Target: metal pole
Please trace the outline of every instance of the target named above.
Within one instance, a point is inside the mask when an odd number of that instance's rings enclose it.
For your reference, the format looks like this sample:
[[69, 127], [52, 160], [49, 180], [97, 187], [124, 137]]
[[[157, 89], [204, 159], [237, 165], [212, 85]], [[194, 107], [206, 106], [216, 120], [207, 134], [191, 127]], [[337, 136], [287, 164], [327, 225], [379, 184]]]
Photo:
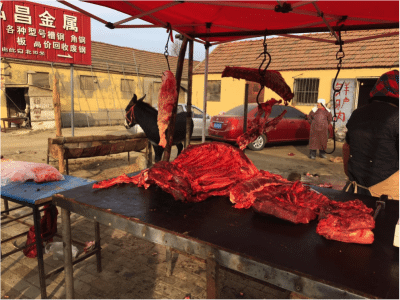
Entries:
[[192, 102], [192, 85], [193, 65], [193, 48], [194, 43], [193, 40], [189, 40], [189, 51], [188, 72], [188, 88], [187, 109], [187, 115], [186, 128], [186, 132], [185, 147], [187, 147], [190, 143], [190, 130], [192, 118], [192, 108], [191, 110]]
[[41, 220], [40, 212], [36, 204], [33, 208], [34, 220], [34, 224], [36, 239], [37, 261], [38, 261], [39, 281], [41, 293], [41, 298], [46, 300], [47, 296], [46, 290], [45, 273], [43, 255], [43, 248], [41, 235], [40, 218]]
[[[210, 45], [207, 39], [207, 43], [205, 45], [206, 52], [205, 55], [205, 68], [204, 85], [204, 89], [203, 108], [203, 119], [202, 138], [202, 143], [206, 142], [205, 141], [205, 130], [206, 126], [207, 106], [207, 92], [208, 72], [208, 65], [209, 47]], [[209, 33], [210, 31], [211, 23], [207, 23], [206, 26], [206, 32]]]
[[74, 68], [72, 63], [71, 65], [70, 73], [71, 75], [71, 133], [73, 137], [74, 135], [74, 76], [73, 78]]
[[71, 230], [70, 211], [63, 208], [61, 209], [62, 225], [62, 237], [63, 241], [64, 263], [65, 282], [66, 290], [66, 299], [73, 299], [74, 297], [73, 274], [72, 253], [71, 234]]
[[[247, 123], [248, 105], [248, 95], [249, 85], [247, 82], [245, 85], [245, 89], [244, 106], [244, 117], [243, 132], [246, 133], [247, 131]], [[243, 152], [245, 152], [245, 149], [243, 149]]]

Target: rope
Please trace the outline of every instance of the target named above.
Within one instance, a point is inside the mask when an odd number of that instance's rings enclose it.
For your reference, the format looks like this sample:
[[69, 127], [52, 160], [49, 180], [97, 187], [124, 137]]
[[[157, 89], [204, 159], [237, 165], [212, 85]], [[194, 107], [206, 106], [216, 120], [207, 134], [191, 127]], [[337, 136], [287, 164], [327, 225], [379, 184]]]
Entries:
[[336, 101], [335, 99], [337, 92], [339, 95], [343, 87], [342, 83], [339, 88], [336, 88], [336, 82], [339, 74], [342, 67], [342, 60], [345, 56], [342, 46], [344, 43], [341, 39], [341, 31], [338, 32], [339, 41], [336, 42], [336, 44], [339, 44], [339, 49], [336, 54], [336, 60], [338, 60], [337, 68], [337, 72], [333, 82], [332, 88], [333, 90], [333, 100], [332, 98], [333, 106], [333, 136], [334, 146], [332, 151], [330, 152], [326, 152], [327, 154], [331, 154], [335, 151], [336, 147], [335, 128], [335, 123], [337, 122], [336, 107]]
[[[266, 71], [269, 66], [271, 62], [271, 56], [268, 51], [267, 49], [267, 45], [266, 40], [267, 33], [265, 33], [263, 42], [263, 46], [264, 50], [257, 58], [257, 59], [261, 57], [263, 54], [263, 59], [259, 67], [259, 75], [263, 78], [265, 77]], [[264, 88], [265, 86], [262, 84], [260, 84], [260, 89], [257, 95], [256, 101], [258, 105], [260, 105], [259, 100], [259, 96]], [[268, 56], [268, 62], [266, 65], [264, 69], [262, 69], [263, 64], [265, 63], [267, 59], [267, 54]]]

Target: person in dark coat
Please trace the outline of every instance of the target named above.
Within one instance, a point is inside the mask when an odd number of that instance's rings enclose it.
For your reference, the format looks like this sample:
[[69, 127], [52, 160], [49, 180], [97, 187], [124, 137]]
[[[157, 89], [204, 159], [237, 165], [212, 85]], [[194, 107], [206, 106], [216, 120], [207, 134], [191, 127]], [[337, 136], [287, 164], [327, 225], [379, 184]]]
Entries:
[[329, 125], [332, 121], [332, 116], [329, 110], [326, 108], [325, 99], [318, 99], [316, 108], [315, 106], [307, 117], [307, 118], [311, 123], [309, 145], [310, 151], [309, 158], [313, 159], [317, 158], [316, 157], [317, 150], [319, 150], [319, 156], [322, 158], [327, 158], [325, 151], [327, 147], [329, 132]]
[[384, 74], [380, 77], [369, 95], [371, 97], [368, 104], [354, 110], [346, 125], [348, 130], [346, 137], [346, 142], [343, 147], [343, 152], [344, 170], [349, 179], [349, 181], [343, 190], [350, 192], [378, 197], [384, 194], [389, 196], [389, 198], [399, 200], [399, 70], [394, 70]]

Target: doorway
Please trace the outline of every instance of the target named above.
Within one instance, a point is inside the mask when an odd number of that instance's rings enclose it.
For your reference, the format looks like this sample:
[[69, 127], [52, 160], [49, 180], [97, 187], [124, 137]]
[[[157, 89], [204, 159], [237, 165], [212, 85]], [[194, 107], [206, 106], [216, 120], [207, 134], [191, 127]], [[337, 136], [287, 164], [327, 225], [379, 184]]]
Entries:
[[377, 78], [375, 79], [358, 79], [359, 85], [359, 91], [357, 108], [361, 107], [367, 104], [370, 97], [369, 94], [372, 89], [377, 81], [379, 79]]
[[10, 87], [12, 88], [7, 88], [5, 89], [7, 110], [7, 117], [17, 117], [19, 113], [24, 113], [26, 108], [27, 102], [29, 100], [28, 95], [28, 88], [18, 88]]

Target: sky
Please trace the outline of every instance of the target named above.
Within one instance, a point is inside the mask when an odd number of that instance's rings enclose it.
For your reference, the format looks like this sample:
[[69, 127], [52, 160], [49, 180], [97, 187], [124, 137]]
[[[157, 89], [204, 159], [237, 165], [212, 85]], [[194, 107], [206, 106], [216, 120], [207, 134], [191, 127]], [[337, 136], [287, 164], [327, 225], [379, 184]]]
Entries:
[[[130, 47], [136, 49], [159, 53], [164, 53], [168, 36], [165, 28], [141, 28], [119, 29], [112, 29], [106, 28], [104, 24], [94, 19], [91, 19], [91, 37], [92, 41], [97, 41], [119, 46]], [[70, 3], [80, 8], [93, 14], [106, 21], [113, 23], [129, 17], [129, 15], [104, 7], [97, 5], [74, 0], [66, 0]], [[195, 42], [194, 45], [194, 60], [201, 61], [205, 59], [205, 49], [203, 44]], [[40, 0], [32, 1], [29, 2], [33, 2], [58, 7], [64, 9], [73, 10], [73, 9], [55, 0]], [[141, 20], [134, 20], [123, 25], [140, 24], [150, 24]], [[171, 43], [169, 46], [169, 53], [171, 56]], [[216, 46], [210, 48], [210, 52], [216, 47]], [[174, 32], [174, 38], [176, 33]]]

